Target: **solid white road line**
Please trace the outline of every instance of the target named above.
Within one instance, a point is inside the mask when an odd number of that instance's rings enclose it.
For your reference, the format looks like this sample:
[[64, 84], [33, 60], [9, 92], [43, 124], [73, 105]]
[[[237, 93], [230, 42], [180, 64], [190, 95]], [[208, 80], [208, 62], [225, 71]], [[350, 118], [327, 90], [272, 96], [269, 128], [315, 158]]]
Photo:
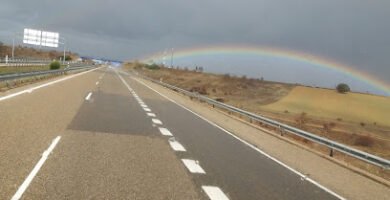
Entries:
[[157, 116], [153, 113], [147, 113], [148, 116], [152, 117], [156, 117]]
[[182, 161], [187, 168], [191, 173], [197, 173], [204, 174], [206, 173], [203, 169], [199, 164], [198, 161], [187, 159], [182, 159]]
[[92, 93], [93, 92], [88, 92], [90, 93], [86, 96], [85, 100], [90, 100]]
[[208, 196], [210, 199], [211, 200], [229, 200], [229, 199], [223, 192], [219, 187], [211, 186], [202, 186], [202, 188]]
[[202, 116], [189, 109], [182, 105], [178, 103], [172, 99], [161, 93], [137, 79], [133, 78], [133, 80], [135, 80], [141, 84], [155, 92], [161, 96], [181, 107], [186, 110], [192, 113], [198, 117], [204, 120], [210, 124], [218, 128], [248, 146], [267, 157], [272, 160], [301, 177], [327, 192], [331, 194], [337, 198], [341, 200], [346, 200], [345, 198], [331, 190], [322, 185], [314, 180], [310, 178], [298, 171], [287, 165], [275, 158], [263, 151], [251, 144], [232, 133], [228, 131], [220, 126]]
[[147, 112], [151, 112], [151, 109], [147, 108], [142, 108]]
[[30, 93], [34, 90], [42, 88], [59, 82], [75, 77], [82, 75], [86, 73], [94, 71], [101, 68], [97, 68], [95, 69], [83, 72], [69, 76], [63, 78], [50, 82], [44, 84], [31, 88], [21, 91], [11, 94], [6, 96], [0, 97], [0, 101], [1, 101], [20, 95], [26, 93]]
[[173, 136], [169, 130], [165, 128], [160, 127], [159, 129], [162, 135], [167, 136]]
[[57, 136], [53, 141], [47, 150], [43, 153], [41, 158], [30, 173], [23, 183], [19, 188], [12, 198], [11, 200], [16, 200], [20, 199], [27, 188], [42, 166], [50, 154], [57, 144], [61, 138], [61, 136]]
[[114, 71], [116, 74], [127, 88], [129, 91], [132, 91], [131, 87], [127, 84], [127, 83], [122, 77], [122, 75], [121, 77], [115, 69], [114, 70]]
[[159, 119], [153, 118], [152, 121], [154, 124], [162, 125], [162, 123]]
[[175, 140], [175, 138], [171, 138], [168, 140], [171, 147], [174, 151], [186, 151], [186, 150], [180, 143]]

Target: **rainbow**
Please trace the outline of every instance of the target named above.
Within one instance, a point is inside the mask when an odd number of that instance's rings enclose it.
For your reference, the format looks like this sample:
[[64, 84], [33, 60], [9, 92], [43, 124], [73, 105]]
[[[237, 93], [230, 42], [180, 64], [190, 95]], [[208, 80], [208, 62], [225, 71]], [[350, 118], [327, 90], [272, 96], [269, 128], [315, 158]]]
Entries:
[[[231, 45], [233, 46], [207, 46], [192, 48], [178, 50], [174, 50], [174, 54], [173, 58], [175, 59], [187, 57], [207, 55], [230, 54], [256, 55], [286, 59], [307, 63], [316, 66], [333, 70], [352, 77], [386, 93], [390, 97], [390, 84], [375, 77], [361, 70], [359, 70], [351, 66], [337, 62], [327, 58], [314, 56], [310, 54], [305, 53], [294, 50], [273, 48], [269, 47], [241, 46]], [[158, 63], [162, 62], [164, 56], [160, 54], [161, 55], [155, 55], [144, 57], [138, 61], [145, 62], [149, 62], [151, 59], [154, 62]]]

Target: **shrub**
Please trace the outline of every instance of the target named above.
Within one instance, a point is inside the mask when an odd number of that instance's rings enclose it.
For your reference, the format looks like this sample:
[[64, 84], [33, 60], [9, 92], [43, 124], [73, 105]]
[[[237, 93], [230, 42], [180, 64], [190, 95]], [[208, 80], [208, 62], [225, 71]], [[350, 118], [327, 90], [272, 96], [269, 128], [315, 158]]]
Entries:
[[134, 69], [141, 69], [144, 65], [145, 67], [145, 65], [137, 61], [133, 63]]
[[225, 102], [223, 98], [216, 98], [215, 100], [219, 102], [223, 102], [221, 103]]
[[59, 65], [61, 64], [57, 61], [50, 63], [50, 69], [53, 70], [59, 69], [61, 65]]
[[365, 125], [365, 123], [364, 122], [360, 122], [360, 124], [363, 128]]
[[156, 70], [160, 69], [160, 65], [159, 67], [158, 65], [154, 63], [150, 65], [146, 65], [146, 69], [147, 68], [151, 70]]
[[230, 80], [230, 78], [231, 78], [229, 73], [223, 75], [223, 80]]
[[344, 83], [341, 83], [337, 85], [336, 90], [340, 93], [345, 93], [350, 91], [350, 87], [348, 85]]
[[329, 122], [331, 123], [325, 123], [323, 124], [323, 128], [325, 132], [329, 132], [337, 125], [333, 122]]
[[371, 136], [361, 135], [363, 136], [358, 136], [355, 140], [354, 144], [360, 146], [370, 147], [370, 146], [374, 145], [375, 141], [374, 138], [370, 137]]
[[[71, 56], [67, 55], [65, 57], [65, 61], [71, 61], [72, 60]], [[63, 60], [63, 57], [65, 56], [59, 56], [58, 58], [59, 60]]]
[[189, 90], [192, 92], [196, 92], [203, 95], [207, 95], [208, 94], [206, 88], [204, 86], [200, 87], [194, 86], [196, 87], [193, 87]]
[[301, 128], [302, 128], [303, 125], [308, 121], [307, 114], [308, 113], [303, 112], [295, 119], [300, 129]]

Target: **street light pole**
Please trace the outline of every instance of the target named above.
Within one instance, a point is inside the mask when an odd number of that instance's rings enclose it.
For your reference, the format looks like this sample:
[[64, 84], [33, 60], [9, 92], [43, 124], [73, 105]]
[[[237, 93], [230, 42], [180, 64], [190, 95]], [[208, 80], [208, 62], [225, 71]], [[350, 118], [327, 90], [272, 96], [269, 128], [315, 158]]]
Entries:
[[63, 60], [63, 65], [65, 65], [66, 51], [66, 39], [62, 37], [60, 37], [63, 41], [63, 43], [60, 43], [59, 41], [59, 43], [64, 45], [63, 57], [62, 62]]
[[14, 55], [15, 43], [14, 45], [15, 41], [15, 39], [13, 36], [13, 40], [12, 53], [12, 60], [14, 60]]
[[173, 68], [173, 46], [171, 49], [171, 68]]
[[64, 42], [64, 51], [63, 62], [65, 65], [66, 52], [65, 53], [66, 48], [66, 44]]

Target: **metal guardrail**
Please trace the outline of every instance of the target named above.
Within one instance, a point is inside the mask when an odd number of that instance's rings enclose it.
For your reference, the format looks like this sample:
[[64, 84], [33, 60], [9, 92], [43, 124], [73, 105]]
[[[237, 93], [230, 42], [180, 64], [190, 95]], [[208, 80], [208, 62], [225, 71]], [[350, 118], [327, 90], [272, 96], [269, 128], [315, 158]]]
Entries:
[[16, 58], [12, 59], [12, 58], [7, 59], [3, 58], [0, 58], [0, 63], [7, 63], [5, 62], [10, 63], [49, 63], [53, 61], [49, 59], [40, 59], [24, 58]]
[[21, 73], [7, 74], [0, 75], [0, 81], [5, 81], [15, 79], [23, 78], [27, 77], [44, 75], [49, 74], [60, 74], [71, 71], [87, 69], [91, 68], [95, 68], [97, 66], [91, 66], [87, 65], [89, 66], [72, 67], [66, 68], [65, 69], [51, 70], [40, 71], [28, 72]]
[[138, 75], [146, 79], [171, 89], [175, 90], [191, 97], [193, 97], [206, 102], [213, 105], [239, 114], [247, 117], [253, 120], [257, 121], [279, 128], [281, 132], [286, 131], [295, 135], [325, 146], [330, 148], [330, 156], [333, 156], [333, 151], [338, 151], [346, 154], [353, 157], [372, 164], [381, 167], [386, 170], [390, 170], [390, 161], [386, 159], [370, 154], [342, 144], [310, 133], [288, 125], [260, 116], [226, 104], [217, 101], [183, 89], [168, 84], [161, 81], [158, 81], [148, 77], [142, 75]]

